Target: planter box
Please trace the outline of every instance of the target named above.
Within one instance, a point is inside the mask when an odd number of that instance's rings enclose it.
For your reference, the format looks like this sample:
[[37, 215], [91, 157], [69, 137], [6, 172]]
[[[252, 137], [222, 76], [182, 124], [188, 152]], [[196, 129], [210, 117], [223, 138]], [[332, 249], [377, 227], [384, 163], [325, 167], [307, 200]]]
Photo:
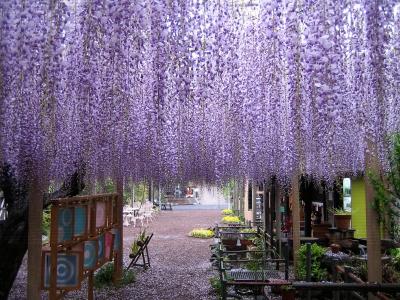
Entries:
[[253, 241], [251, 240], [240, 240], [241, 245], [254, 245]]
[[237, 240], [229, 239], [221, 239], [221, 243], [224, 245], [235, 245], [237, 244]]

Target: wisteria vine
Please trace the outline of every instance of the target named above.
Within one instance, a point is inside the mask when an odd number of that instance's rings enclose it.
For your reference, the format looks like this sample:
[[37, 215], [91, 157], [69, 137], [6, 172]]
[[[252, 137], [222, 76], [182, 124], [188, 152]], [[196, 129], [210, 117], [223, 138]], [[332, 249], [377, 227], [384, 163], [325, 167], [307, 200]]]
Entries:
[[29, 1], [5, 0], [0, 3], [0, 164], [11, 164], [17, 174], [24, 175], [30, 165], [45, 179], [62, 180], [73, 168], [76, 161], [85, 161], [90, 179], [131, 178], [135, 183], [148, 178], [160, 183], [192, 180], [214, 182], [245, 178], [263, 180], [275, 175], [282, 182], [301, 172], [331, 182], [340, 173], [360, 174], [370, 167], [364, 164], [367, 142], [375, 143], [382, 167], [388, 163], [384, 140], [390, 132], [399, 130], [400, 98], [400, 9], [397, 1], [297, 0], [233, 0], [208, 1], [204, 0], [99, 0]]

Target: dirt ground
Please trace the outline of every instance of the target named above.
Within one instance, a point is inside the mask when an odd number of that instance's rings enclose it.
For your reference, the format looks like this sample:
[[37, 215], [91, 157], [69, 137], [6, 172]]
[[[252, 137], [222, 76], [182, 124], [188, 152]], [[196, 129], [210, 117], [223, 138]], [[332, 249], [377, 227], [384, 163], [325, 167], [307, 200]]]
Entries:
[[[211, 254], [209, 245], [213, 243], [213, 239], [199, 239], [187, 236], [193, 228], [205, 228], [214, 227], [216, 221], [220, 221], [222, 217], [221, 209], [209, 210], [177, 210], [157, 212], [156, 218], [151, 222], [145, 224], [147, 233], [155, 233], [148, 246], [151, 266], [148, 270], [135, 266], [136, 282], [120, 288], [113, 287], [94, 291], [95, 299], [105, 299], [109, 300], [118, 299], [157, 299], [161, 300], [182, 299], [211, 300], [216, 298], [210, 284], [210, 278], [214, 277], [215, 273], [211, 268], [210, 259]], [[13, 300], [26, 299], [27, 287], [27, 261], [26, 256], [11, 291], [8, 299]], [[124, 264], [126, 268], [131, 261], [129, 258], [130, 248], [136, 235], [140, 233], [140, 227], [123, 227], [124, 245]], [[63, 299], [87, 299], [87, 286], [84, 281], [81, 291], [72, 291]], [[42, 291], [42, 299], [48, 299], [48, 292]]]

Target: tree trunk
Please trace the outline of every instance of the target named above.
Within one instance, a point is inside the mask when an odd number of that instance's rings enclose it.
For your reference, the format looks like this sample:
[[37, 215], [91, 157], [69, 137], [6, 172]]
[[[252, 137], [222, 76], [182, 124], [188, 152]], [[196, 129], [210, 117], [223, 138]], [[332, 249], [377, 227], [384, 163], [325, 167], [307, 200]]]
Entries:
[[[4, 165], [0, 167], [0, 188], [4, 193], [4, 197], [8, 206], [8, 211], [9, 215], [5, 222], [1, 232], [0, 241], [0, 299], [7, 299], [22, 262], [27, 250], [28, 244], [29, 197], [29, 181], [25, 180], [18, 182], [13, 176], [10, 165]], [[82, 166], [62, 184], [61, 188], [57, 191], [43, 196], [43, 208], [48, 207], [50, 199], [70, 197], [77, 195], [84, 187], [83, 181], [84, 171], [84, 167]], [[36, 226], [42, 226], [41, 223]]]

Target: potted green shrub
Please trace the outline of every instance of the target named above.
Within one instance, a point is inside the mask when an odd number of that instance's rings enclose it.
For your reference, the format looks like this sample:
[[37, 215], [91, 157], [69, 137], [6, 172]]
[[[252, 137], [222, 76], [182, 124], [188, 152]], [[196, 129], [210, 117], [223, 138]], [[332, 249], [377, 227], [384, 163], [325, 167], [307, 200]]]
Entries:
[[281, 288], [281, 294], [282, 300], [295, 300], [296, 293], [296, 289], [292, 286], [294, 285], [282, 285]]
[[[321, 261], [320, 263], [322, 257], [326, 252], [324, 248], [316, 244], [311, 244], [311, 281], [321, 281], [327, 277], [327, 269], [321, 267]], [[296, 268], [296, 280], [306, 280], [306, 272], [307, 250], [307, 244], [303, 244], [296, 252], [298, 258]]]

